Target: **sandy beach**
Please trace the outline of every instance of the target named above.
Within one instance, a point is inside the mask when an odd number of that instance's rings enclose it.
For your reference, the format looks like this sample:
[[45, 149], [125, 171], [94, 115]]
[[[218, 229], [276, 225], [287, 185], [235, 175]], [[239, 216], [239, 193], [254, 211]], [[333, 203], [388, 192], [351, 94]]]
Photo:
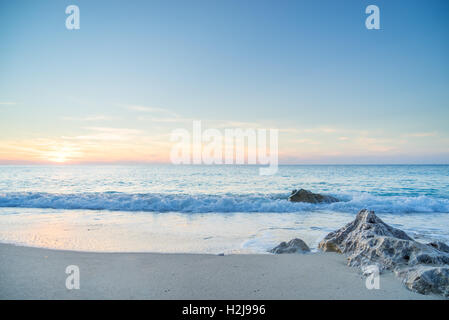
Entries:
[[[391, 273], [381, 274], [380, 289], [368, 290], [365, 285], [365, 278], [355, 269], [346, 266], [344, 256], [332, 253], [269, 255], [233, 255], [225, 256], [194, 254], [122, 253], [104, 253], [65, 251], [0, 244], [0, 299], [7, 299], [442, 299], [435, 296], [425, 296], [409, 291]], [[65, 285], [67, 276], [65, 272], [67, 265], [78, 265], [80, 272], [80, 289], [68, 290]]]

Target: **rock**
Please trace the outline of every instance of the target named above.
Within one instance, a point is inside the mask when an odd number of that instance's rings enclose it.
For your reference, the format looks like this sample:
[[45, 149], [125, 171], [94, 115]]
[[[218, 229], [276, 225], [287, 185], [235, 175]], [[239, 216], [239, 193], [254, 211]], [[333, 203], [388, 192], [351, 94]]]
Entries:
[[448, 275], [447, 270], [449, 266], [449, 254], [445, 251], [447, 246], [443, 243], [426, 245], [415, 241], [404, 232], [386, 224], [371, 211], [361, 210], [357, 215], [355, 220], [340, 229], [329, 234], [320, 242], [319, 247], [322, 251], [340, 252], [348, 255], [348, 265], [362, 267], [374, 264], [379, 265], [381, 271], [386, 269], [394, 271], [397, 275], [403, 279], [407, 287], [420, 293], [426, 293], [449, 294], [449, 278], [444, 278]]
[[324, 202], [325, 203], [337, 202], [340, 201], [336, 198], [331, 196], [318, 194], [304, 189], [299, 189], [301, 190], [293, 190], [291, 194], [288, 199], [289, 201], [294, 202], [320, 203]]
[[332, 252], [343, 253], [336, 243], [329, 241], [322, 244], [320, 242], [319, 247], [319, 248], [326, 252]]
[[437, 241], [435, 242], [429, 243], [428, 245], [433, 247], [439, 250], [440, 251], [444, 252], [449, 253], [449, 246], [442, 242]]
[[[387, 225], [371, 211], [365, 210], [361, 210], [357, 215], [355, 220], [339, 230], [330, 233], [319, 243], [319, 248], [326, 251], [345, 253], [352, 254], [350, 261], [351, 265], [359, 264], [364, 257], [374, 256], [372, 253], [366, 252], [374, 246], [382, 245], [380, 237], [390, 237], [394, 239], [412, 240], [407, 234], [400, 230]], [[386, 247], [389, 243], [383, 243]]]
[[291, 240], [287, 243], [286, 242], [282, 242], [277, 246], [269, 251], [269, 252], [277, 254], [290, 253], [303, 253], [308, 252], [311, 250], [310, 249], [304, 241], [300, 239], [296, 238]]
[[439, 267], [423, 265], [419, 265], [411, 268], [407, 268], [403, 270], [395, 270], [396, 275], [403, 279], [404, 284], [411, 290], [424, 294], [438, 294], [449, 298], [449, 267]]

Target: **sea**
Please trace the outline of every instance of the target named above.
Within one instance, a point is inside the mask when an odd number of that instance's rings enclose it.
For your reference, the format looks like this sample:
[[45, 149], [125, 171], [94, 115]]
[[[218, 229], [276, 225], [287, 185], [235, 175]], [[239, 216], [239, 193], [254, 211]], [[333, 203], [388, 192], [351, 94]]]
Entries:
[[[238, 254], [264, 254], [282, 241], [301, 237], [314, 251], [324, 236], [350, 222], [361, 209], [373, 210], [385, 222], [404, 231], [419, 242], [441, 241], [449, 243], [449, 165], [280, 165], [277, 174], [270, 176], [259, 176], [259, 166], [243, 165], [190, 165], [153, 164], [149, 165], [102, 165], [0, 166], [0, 242], [28, 246], [81, 251], [106, 252], [136, 252]], [[293, 203], [287, 200], [292, 190], [301, 188], [336, 197], [340, 202], [319, 204]]]

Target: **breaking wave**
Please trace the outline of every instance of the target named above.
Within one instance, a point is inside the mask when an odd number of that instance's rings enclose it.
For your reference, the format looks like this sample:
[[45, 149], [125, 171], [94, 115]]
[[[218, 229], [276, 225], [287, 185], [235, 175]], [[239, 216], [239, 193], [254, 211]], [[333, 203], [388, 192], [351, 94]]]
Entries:
[[62, 194], [35, 192], [14, 192], [12, 193], [0, 193], [0, 207], [41, 208], [128, 211], [167, 212], [202, 213], [213, 212], [221, 213], [244, 212], [263, 212], [282, 213], [327, 210], [343, 212], [355, 212], [365, 208], [381, 213], [444, 213], [449, 212], [449, 199], [426, 196], [381, 196], [364, 193], [335, 195], [341, 202], [320, 204], [296, 203], [288, 202], [286, 194], [225, 194], [221, 195], [213, 194], [173, 194], [141, 193], [137, 194], [114, 192]]

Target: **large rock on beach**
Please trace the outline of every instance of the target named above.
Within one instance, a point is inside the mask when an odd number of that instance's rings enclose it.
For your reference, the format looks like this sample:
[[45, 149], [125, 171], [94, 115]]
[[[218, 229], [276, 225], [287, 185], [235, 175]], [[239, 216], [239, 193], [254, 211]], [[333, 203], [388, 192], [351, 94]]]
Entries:
[[414, 267], [396, 270], [395, 273], [398, 277], [402, 279], [407, 288], [422, 294], [437, 294], [445, 297], [449, 297], [449, 266], [438, 266], [418, 265]]
[[317, 193], [313, 193], [310, 191], [303, 189], [298, 190], [294, 189], [288, 199], [289, 201], [294, 202], [318, 203], [327, 203], [336, 202], [340, 201], [336, 198], [328, 195], [322, 195]]
[[292, 253], [303, 253], [310, 252], [310, 249], [304, 241], [298, 238], [297, 238], [290, 240], [287, 244], [286, 242], [282, 242], [277, 246], [269, 251], [269, 252], [277, 254]]
[[449, 253], [449, 246], [442, 242], [436, 241], [437, 242], [432, 242], [428, 244], [428, 245], [433, 247], [439, 250], [444, 252]]
[[403, 231], [392, 227], [383, 222], [374, 212], [364, 209], [357, 214], [356, 219], [340, 229], [329, 234], [320, 242], [319, 248], [325, 251], [338, 252], [348, 255], [348, 265], [364, 268], [370, 265], [377, 265], [380, 270], [390, 270], [400, 277], [408, 288], [423, 294], [439, 294], [449, 297], [449, 259], [448, 246], [443, 243], [422, 244], [414, 240]]

